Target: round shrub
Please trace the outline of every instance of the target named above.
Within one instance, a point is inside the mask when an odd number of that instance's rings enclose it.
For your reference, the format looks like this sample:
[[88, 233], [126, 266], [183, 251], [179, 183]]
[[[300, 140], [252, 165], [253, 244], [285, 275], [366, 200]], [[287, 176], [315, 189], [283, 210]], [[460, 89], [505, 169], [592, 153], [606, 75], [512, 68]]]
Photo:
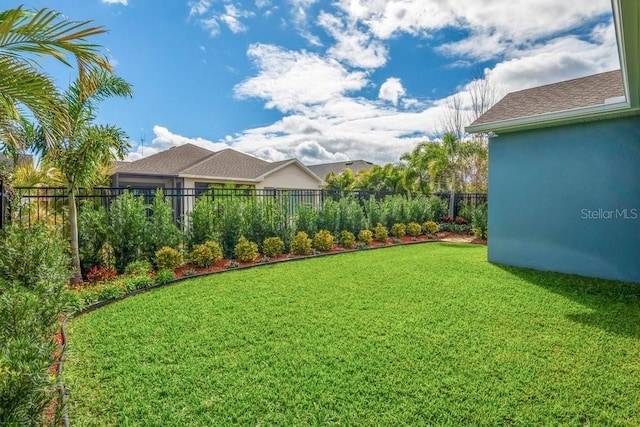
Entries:
[[395, 223], [392, 225], [391, 232], [392, 236], [396, 238], [400, 239], [406, 235], [406, 225], [402, 223]]
[[414, 238], [418, 237], [421, 233], [422, 232], [422, 228], [419, 223], [414, 222], [410, 222], [407, 226], [406, 230], [409, 235]]
[[124, 273], [129, 276], [140, 276], [147, 275], [154, 269], [151, 263], [145, 260], [139, 260], [129, 263], [125, 268]]
[[180, 267], [183, 262], [183, 258], [182, 253], [171, 247], [165, 246], [156, 251], [155, 256], [155, 263], [158, 269], [165, 269], [174, 270]]
[[363, 245], [367, 245], [367, 246], [371, 244], [373, 240], [373, 234], [371, 230], [363, 229], [365, 230], [361, 230], [358, 234], [358, 239], [359, 243]]
[[291, 253], [295, 255], [308, 255], [312, 253], [312, 240], [308, 237], [307, 233], [301, 231], [296, 234], [291, 244]]
[[165, 284], [175, 279], [175, 274], [172, 270], [166, 269], [161, 269], [157, 271], [155, 279], [157, 284]]
[[327, 230], [319, 230], [315, 235], [313, 241], [313, 247], [320, 251], [330, 251], [333, 247], [334, 242], [334, 238], [332, 234]]
[[375, 227], [373, 232], [375, 240], [383, 244], [386, 244], [388, 239], [388, 229], [383, 225], [379, 223], [375, 226]]
[[222, 250], [220, 246], [216, 241], [210, 240], [205, 243], [194, 245], [189, 257], [192, 263], [203, 268], [210, 267], [222, 259]]
[[238, 241], [235, 247], [235, 254], [237, 259], [241, 262], [251, 262], [259, 255], [257, 243], [249, 241], [243, 236], [241, 236]]
[[343, 230], [340, 235], [340, 243], [344, 249], [351, 249], [355, 247], [355, 235], [351, 232], [347, 230]]
[[265, 256], [270, 257], [275, 257], [279, 256], [283, 253], [284, 247], [284, 243], [280, 237], [268, 237], [263, 242], [263, 252]]
[[428, 221], [424, 223], [423, 223], [422, 227], [425, 233], [426, 234], [431, 235], [429, 234], [434, 234], [438, 232], [440, 227], [439, 226], [436, 222], [432, 221]]

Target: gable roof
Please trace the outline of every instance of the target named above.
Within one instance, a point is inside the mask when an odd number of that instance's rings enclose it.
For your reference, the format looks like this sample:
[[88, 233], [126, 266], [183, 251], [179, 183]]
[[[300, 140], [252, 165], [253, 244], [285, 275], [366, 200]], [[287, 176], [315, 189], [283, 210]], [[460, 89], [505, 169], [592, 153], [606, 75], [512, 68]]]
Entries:
[[267, 176], [291, 164], [297, 165], [319, 182], [323, 181], [298, 160], [293, 159], [276, 162], [269, 162], [229, 148], [215, 152], [190, 144], [184, 144], [136, 161], [118, 164], [114, 173], [121, 174], [127, 174], [182, 177], [191, 178], [214, 179], [231, 181], [235, 180], [260, 182]]
[[323, 178], [332, 171], [336, 174], [341, 174], [346, 168], [350, 168], [355, 174], [360, 170], [366, 170], [370, 169], [373, 165], [373, 163], [363, 160], [354, 160], [356, 161], [337, 162], [312, 165], [307, 166], [311, 171], [319, 177]]
[[640, 65], [640, 41], [639, 37], [640, 7], [638, 0], [612, 0], [612, 7], [617, 38], [621, 69], [511, 93], [506, 96], [483, 115], [465, 129], [469, 132], [507, 132], [573, 123], [634, 115], [640, 114], [640, 91], [639, 87]]
[[126, 173], [150, 175], [176, 176], [183, 170], [216, 153], [189, 143], [184, 145], [173, 147], [169, 149], [135, 161], [117, 165], [115, 173]]

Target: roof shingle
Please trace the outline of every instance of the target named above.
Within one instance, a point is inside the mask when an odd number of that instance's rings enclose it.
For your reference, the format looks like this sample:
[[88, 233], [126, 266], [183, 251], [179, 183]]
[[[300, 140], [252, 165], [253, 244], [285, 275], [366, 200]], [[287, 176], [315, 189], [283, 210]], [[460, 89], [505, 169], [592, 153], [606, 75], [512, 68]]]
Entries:
[[624, 96], [624, 89], [621, 71], [616, 70], [608, 72], [514, 92], [510, 93], [469, 126], [474, 126], [539, 115], [605, 104], [608, 99]]

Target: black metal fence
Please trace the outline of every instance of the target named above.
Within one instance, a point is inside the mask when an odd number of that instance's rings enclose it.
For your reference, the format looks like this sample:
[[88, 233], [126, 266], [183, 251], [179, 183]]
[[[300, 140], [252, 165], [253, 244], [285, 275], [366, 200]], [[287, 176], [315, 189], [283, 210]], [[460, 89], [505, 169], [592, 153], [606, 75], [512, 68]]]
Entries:
[[[354, 197], [360, 201], [369, 200], [372, 196], [379, 200], [398, 193], [374, 191], [305, 190], [257, 189], [231, 188], [162, 188], [164, 197], [170, 200], [173, 208], [174, 219], [179, 225], [193, 208], [197, 198], [203, 196], [214, 198], [272, 198], [281, 202], [287, 207], [290, 219], [294, 216], [298, 206], [305, 204], [318, 207], [328, 198], [338, 200], [344, 197]], [[28, 224], [45, 218], [56, 225], [65, 226], [68, 211], [68, 192], [65, 188], [41, 187], [17, 187], [12, 189], [12, 194], [5, 194], [4, 187], [0, 181], [0, 229], [10, 220]], [[81, 189], [76, 196], [78, 204], [92, 203], [96, 206], [103, 206], [108, 209], [113, 201], [125, 191], [131, 192], [134, 196], [143, 197], [145, 203], [152, 203], [158, 191], [156, 188], [112, 188], [101, 187], [88, 190]], [[487, 201], [487, 193], [455, 193], [456, 216], [461, 207], [465, 204], [476, 206]], [[448, 203], [450, 193], [434, 193]]]

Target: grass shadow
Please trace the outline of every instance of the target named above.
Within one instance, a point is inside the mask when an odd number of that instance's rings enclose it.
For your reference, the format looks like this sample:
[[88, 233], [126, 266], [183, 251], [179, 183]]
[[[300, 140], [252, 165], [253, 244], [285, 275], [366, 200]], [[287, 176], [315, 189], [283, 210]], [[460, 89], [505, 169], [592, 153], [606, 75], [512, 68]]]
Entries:
[[497, 265], [503, 270], [531, 284], [570, 299], [593, 310], [589, 313], [573, 314], [565, 314], [568, 319], [582, 324], [599, 328], [617, 335], [640, 339], [640, 284], [592, 278], [575, 275], [551, 272], [543, 272], [530, 269]]

